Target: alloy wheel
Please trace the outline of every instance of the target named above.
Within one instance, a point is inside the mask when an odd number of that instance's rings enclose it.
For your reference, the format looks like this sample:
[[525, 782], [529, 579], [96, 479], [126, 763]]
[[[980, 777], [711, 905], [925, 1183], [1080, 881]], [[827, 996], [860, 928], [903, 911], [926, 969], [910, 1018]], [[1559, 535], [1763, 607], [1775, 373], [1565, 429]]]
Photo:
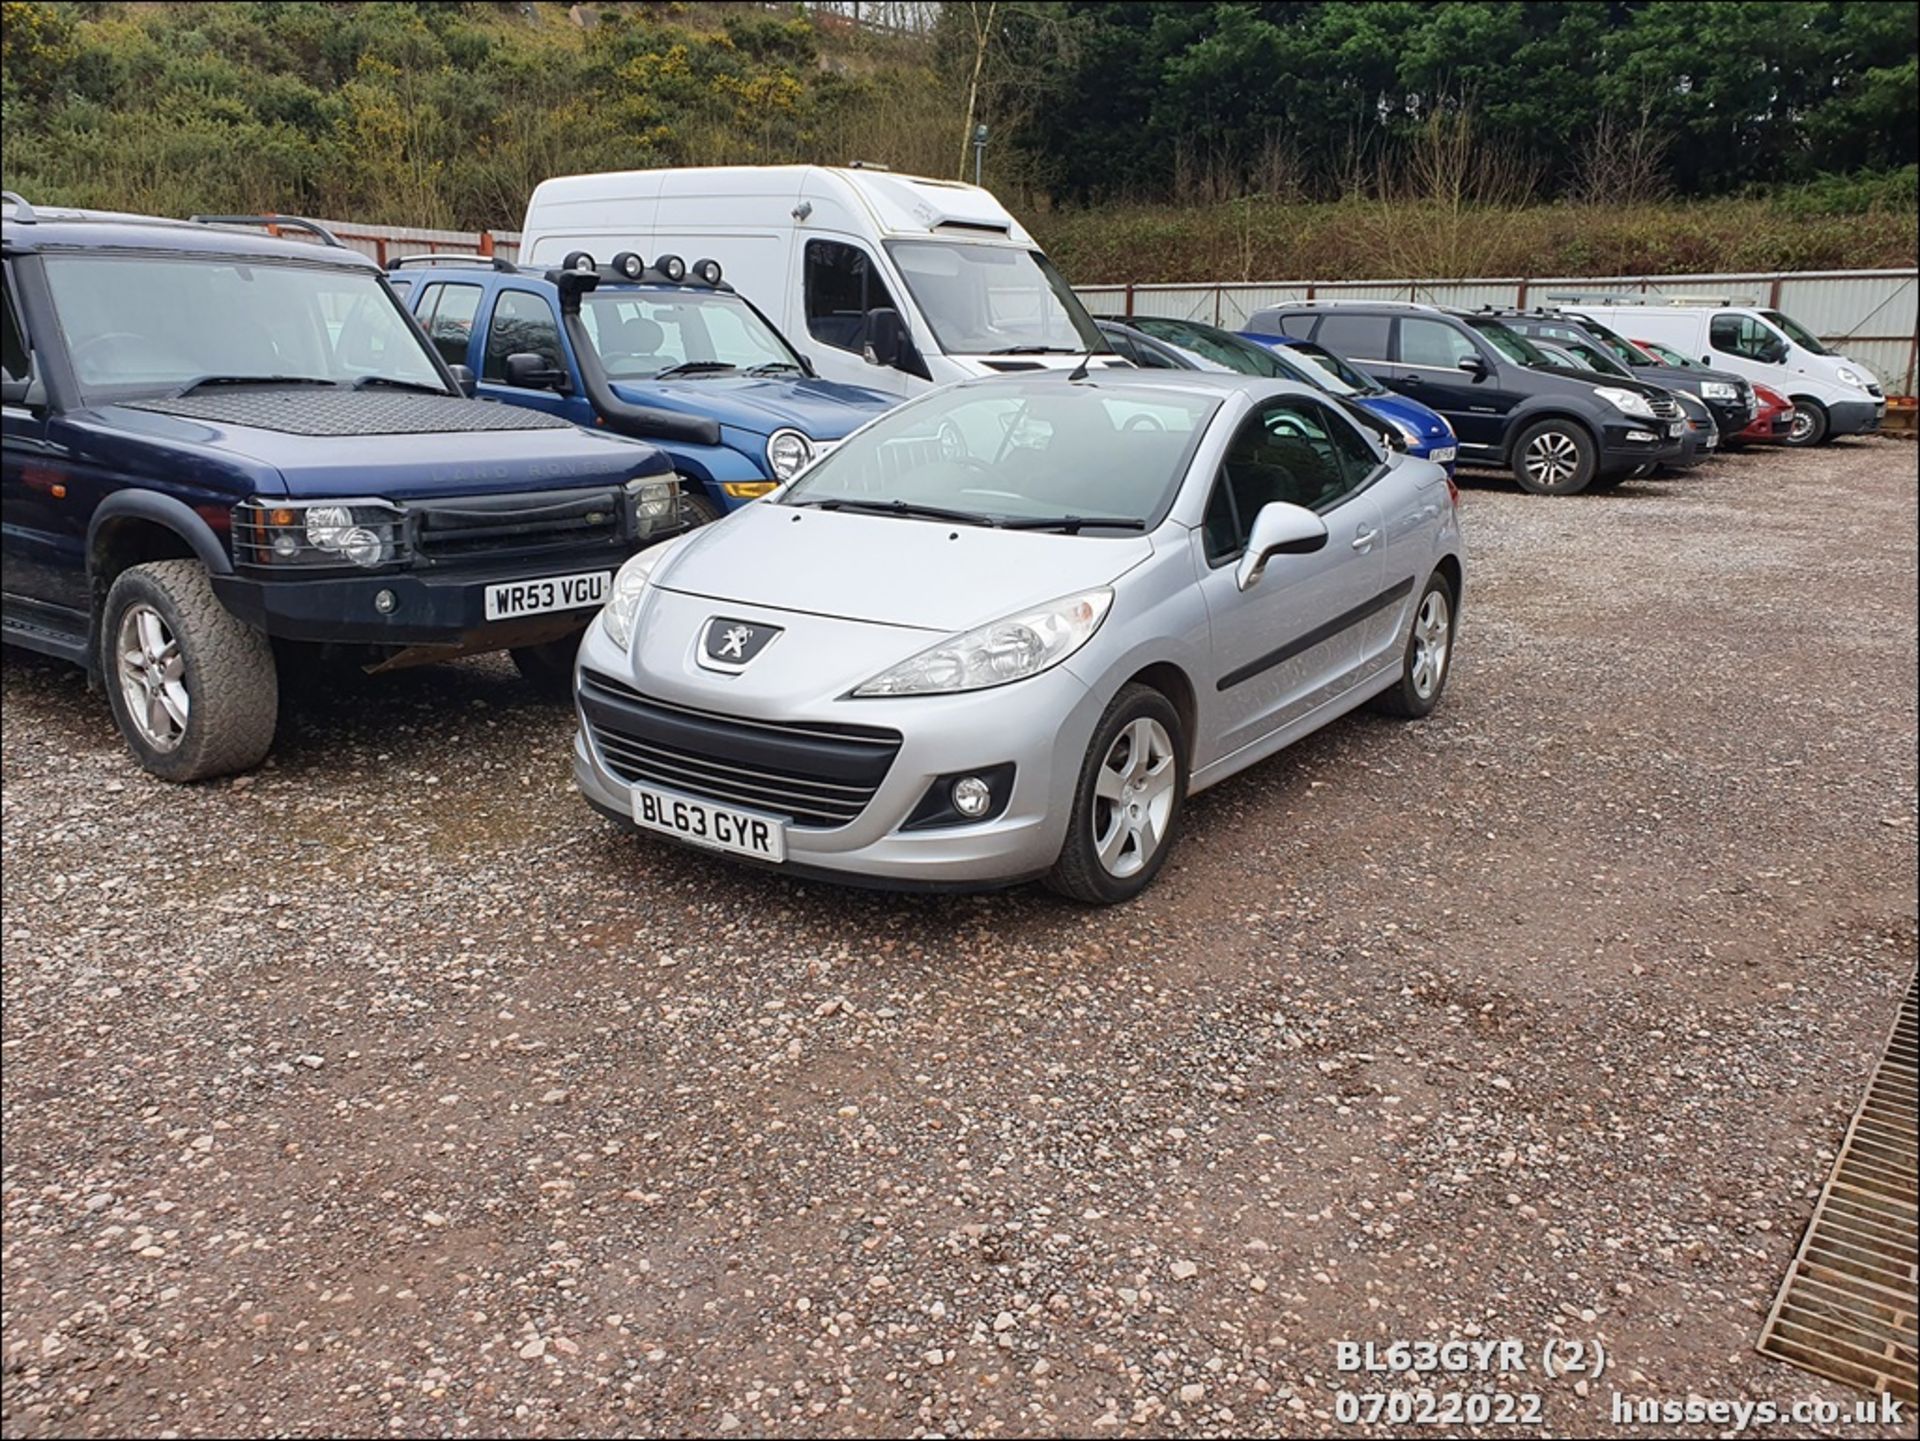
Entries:
[[1580, 459], [1578, 448], [1573, 438], [1560, 431], [1547, 430], [1534, 437], [1527, 447], [1524, 463], [1529, 477], [1542, 487], [1557, 487], [1571, 481], [1578, 471]]
[[1437, 588], [1428, 592], [1416, 616], [1413, 631], [1414, 654], [1410, 680], [1414, 691], [1422, 701], [1431, 699], [1444, 679], [1451, 638], [1450, 605], [1445, 591]]
[[172, 752], [186, 736], [191, 701], [185, 683], [185, 664], [179, 643], [159, 611], [146, 603], [135, 603], [123, 613], [116, 638], [117, 675], [128, 715], [143, 740], [156, 751]]
[[1172, 740], [1159, 721], [1144, 716], [1129, 723], [1117, 735], [1102, 762], [1096, 782], [1092, 819], [1094, 849], [1103, 868], [1116, 879], [1134, 875], [1150, 862], [1164, 840], [1175, 798], [1178, 775]]

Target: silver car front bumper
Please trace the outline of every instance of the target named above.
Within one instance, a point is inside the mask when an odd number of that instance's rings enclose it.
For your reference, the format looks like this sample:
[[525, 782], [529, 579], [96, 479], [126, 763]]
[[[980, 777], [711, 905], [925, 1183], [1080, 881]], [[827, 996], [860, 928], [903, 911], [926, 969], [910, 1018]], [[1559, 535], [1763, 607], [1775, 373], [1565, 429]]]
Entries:
[[[833, 695], [800, 702], [738, 676], [708, 681], [690, 671], [670, 677], [641, 672], [594, 624], [581, 645], [579, 665], [665, 702], [735, 719], [880, 727], [897, 731], [903, 739], [887, 773], [862, 811], [850, 823], [829, 827], [787, 824], [785, 867], [797, 873], [827, 873], [850, 882], [902, 886], [994, 886], [1036, 876], [1052, 868], [1064, 841], [1074, 790], [1103, 702], [1063, 666], [996, 689], [950, 695], [850, 701]], [[1015, 771], [1006, 809], [991, 820], [925, 829], [901, 830], [936, 779], [1010, 763]], [[574, 758], [575, 781], [587, 801], [617, 818], [631, 818], [634, 788], [610, 764], [582, 711]], [[677, 793], [739, 810], [738, 804], [688, 788]], [[652, 789], [674, 790], [648, 780]]]

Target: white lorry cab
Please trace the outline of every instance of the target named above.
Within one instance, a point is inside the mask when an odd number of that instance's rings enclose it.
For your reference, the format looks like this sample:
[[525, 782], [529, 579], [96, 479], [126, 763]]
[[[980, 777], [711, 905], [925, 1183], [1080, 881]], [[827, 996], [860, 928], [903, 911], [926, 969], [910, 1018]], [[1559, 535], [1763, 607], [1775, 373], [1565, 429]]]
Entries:
[[1066, 282], [1015, 218], [988, 191], [969, 184], [899, 175], [874, 167], [795, 166], [641, 170], [551, 178], [534, 189], [524, 221], [519, 263], [532, 268], [556, 268], [580, 252], [602, 265], [628, 250], [655, 264], [663, 256], [718, 262], [726, 281], [771, 316], [821, 376], [907, 396], [957, 379], [1003, 372], [1076, 366], [1091, 353], [1094, 365], [1122, 365]]
[[1865, 365], [1829, 348], [1803, 326], [1778, 310], [1722, 299], [1677, 298], [1667, 303], [1630, 297], [1555, 296], [1555, 301], [1601, 321], [1630, 340], [1648, 340], [1673, 349], [1708, 367], [1731, 371], [1766, 385], [1791, 398], [1797, 411], [1787, 443], [1802, 446], [1818, 444], [1834, 436], [1876, 432], [1884, 418], [1887, 402], [1878, 380]]

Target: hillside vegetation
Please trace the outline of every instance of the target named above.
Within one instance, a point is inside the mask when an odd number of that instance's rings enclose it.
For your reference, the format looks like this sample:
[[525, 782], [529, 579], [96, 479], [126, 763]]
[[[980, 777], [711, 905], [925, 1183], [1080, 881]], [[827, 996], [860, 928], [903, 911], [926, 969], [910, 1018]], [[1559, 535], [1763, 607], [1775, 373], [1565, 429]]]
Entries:
[[3, 0], [4, 183], [35, 200], [164, 213], [274, 209], [375, 223], [513, 229], [535, 184], [553, 174], [679, 164], [875, 161], [920, 174], [966, 174], [969, 119], [991, 125], [985, 176], [1080, 282], [1898, 266], [1915, 261], [1914, 7], [1864, 4], [1418, 4], [947, 4], [924, 30], [880, 30], [813, 7], [743, 4], [321, 3], [119, 4]]

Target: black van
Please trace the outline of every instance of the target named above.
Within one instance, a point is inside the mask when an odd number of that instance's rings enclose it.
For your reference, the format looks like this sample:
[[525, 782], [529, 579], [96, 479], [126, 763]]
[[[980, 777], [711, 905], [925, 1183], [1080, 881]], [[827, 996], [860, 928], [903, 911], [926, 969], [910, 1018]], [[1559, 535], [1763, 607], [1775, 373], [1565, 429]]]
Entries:
[[1659, 386], [1554, 366], [1529, 340], [1495, 318], [1431, 305], [1383, 301], [1345, 302], [1307, 301], [1262, 308], [1249, 318], [1247, 331], [1309, 340], [1344, 357], [1383, 383], [1445, 415], [1458, 436], [1461, 464], [1508, 468], [1523, 488], [1537, 494], [1568, 495], [1617, 484], [1644, 465], [1679, 461], [1685, 448], [1686, 418], [1675, 398]]

